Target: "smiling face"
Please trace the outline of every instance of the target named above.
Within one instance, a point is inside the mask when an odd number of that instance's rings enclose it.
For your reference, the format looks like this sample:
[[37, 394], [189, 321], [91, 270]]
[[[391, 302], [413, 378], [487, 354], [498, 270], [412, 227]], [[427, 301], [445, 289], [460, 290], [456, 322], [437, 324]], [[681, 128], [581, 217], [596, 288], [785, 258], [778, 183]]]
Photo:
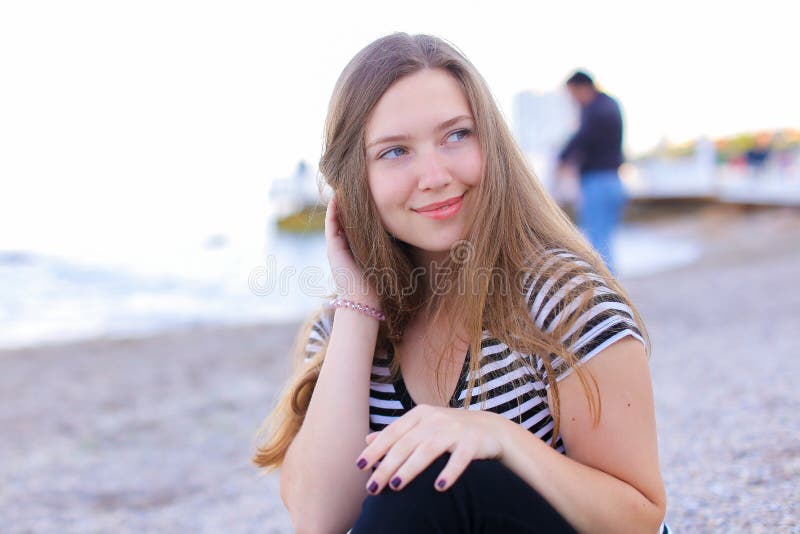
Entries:
[[458, 82], [452, 75], [441, 69], [425, 69], [396, 81], [380, 98], [366, 126], [366, 156], [369, 187], [384, 227], [398, 239], [411, 245], [419, 262], [442, 258], [454, 242], [465, 237], [467, 215], [471, 206], [472, 190], [480, 184], [483, 165], [481, 149], [475, 133], [475, 123], [467, 100]]

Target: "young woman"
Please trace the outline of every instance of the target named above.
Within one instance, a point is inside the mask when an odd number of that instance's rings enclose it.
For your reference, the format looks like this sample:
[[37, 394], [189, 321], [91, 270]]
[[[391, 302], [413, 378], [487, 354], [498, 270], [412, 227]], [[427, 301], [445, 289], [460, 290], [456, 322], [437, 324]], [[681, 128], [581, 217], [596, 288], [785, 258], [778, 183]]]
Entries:
[[393, 34], [371, 43], [350, 61], [335, 87], [328, 114], [321, 172], [334, 192], [326, 217], [327, 252], [339, 296], [311, 318], [298, 339], [298, 370], [268, 422], [266, 439], [253, 459], [262, 468], [281, 467], [280, 493], [298, 532], [545, 532], [662, 532], [666, 495], [659, 469], [652, 389], [647, 360], [649, 342], [639, 314], [598, 257], [540, 186], [515, 143], [482, 77], [462, 54], [441, 39], [424, 35]]

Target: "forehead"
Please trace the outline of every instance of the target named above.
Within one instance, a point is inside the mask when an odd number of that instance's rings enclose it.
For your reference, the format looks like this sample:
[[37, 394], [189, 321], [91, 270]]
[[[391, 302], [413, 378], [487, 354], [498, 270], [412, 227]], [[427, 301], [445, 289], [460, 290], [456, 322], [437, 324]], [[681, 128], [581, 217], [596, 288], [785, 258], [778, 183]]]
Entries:
[[367, 140], [386, 135], [409, 133], [430, 128], [458, 115], [471, 115], [469, 103], [459, 83], [454, 76], [441, 69], [425, 69], [402, 78], [393, 84], [380, 98], [367, 123], [366, 132]]

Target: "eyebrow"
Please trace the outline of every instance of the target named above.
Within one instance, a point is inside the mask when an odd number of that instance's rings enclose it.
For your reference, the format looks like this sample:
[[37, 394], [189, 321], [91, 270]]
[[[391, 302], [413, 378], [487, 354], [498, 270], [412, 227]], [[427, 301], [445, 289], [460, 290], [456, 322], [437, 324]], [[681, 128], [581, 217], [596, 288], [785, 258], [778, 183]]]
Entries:
[[[393, 135], [379, 138], [368, 144], [366, 148], [368, 149], [378, 144], [389, 142], [401, 141], [408, 140], [410, 136], [406, 135]], [[472, 120], [472, 116], [468, 115], [460, 115], [445, 121], [437, 126], [434, 130], [439, 131], [445, 129], [455, 124], [464, 119]]]

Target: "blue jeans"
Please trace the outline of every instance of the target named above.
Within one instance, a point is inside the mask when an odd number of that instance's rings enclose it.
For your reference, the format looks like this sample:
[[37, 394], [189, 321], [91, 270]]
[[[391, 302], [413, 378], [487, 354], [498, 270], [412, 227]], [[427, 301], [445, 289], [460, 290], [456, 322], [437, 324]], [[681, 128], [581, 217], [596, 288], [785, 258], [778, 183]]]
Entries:
[[628, 198], [620, 179], [618, 172], [614, 170], [604, 170], [602, 171], [590, 171], [582, 174], [580, 181], [582, 201], [578, 214], [578, 223], [581, 230], [593, 246], [601, 255], [611, 272], [616, 274], [616, 266], [612, 253], [612, 239], [615, 230], [621, 220]]

